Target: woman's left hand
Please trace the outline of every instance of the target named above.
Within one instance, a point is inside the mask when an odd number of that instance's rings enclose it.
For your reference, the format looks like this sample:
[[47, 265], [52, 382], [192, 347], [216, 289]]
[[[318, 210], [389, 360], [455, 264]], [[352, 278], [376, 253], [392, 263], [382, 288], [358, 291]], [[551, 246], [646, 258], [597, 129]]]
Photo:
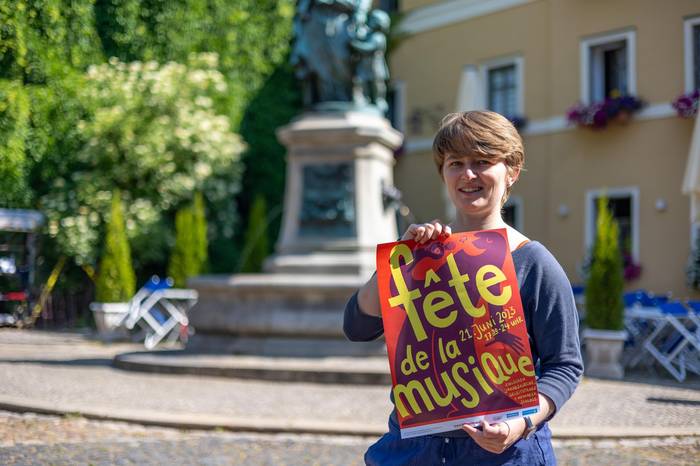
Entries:
[[462, 427], [480, 447], [493, 453], [500, 454], [518, 440], [519, 440], [525, 429], [525, 422], [521, 419], [501, 422], [492, 425], [482, 420], [481, 430], [466, 424]]

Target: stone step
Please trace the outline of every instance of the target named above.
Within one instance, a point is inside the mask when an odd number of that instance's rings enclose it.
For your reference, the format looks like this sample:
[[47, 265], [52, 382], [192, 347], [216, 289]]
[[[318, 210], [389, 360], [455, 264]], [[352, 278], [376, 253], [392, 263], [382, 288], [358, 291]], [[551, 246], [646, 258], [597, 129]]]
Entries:
[[113, 362], [116, 367], [126, 370], [155, 373], [200, 375], [244, 379], [253, 379], [283, 382], [301, 382], [330, 384], [391, 385], [391, 380], [387, 357], [339, 357], [301, 358], [195, 353], [185, 350], [163, 350], [159, 351], [122, 353], [114, 357]]

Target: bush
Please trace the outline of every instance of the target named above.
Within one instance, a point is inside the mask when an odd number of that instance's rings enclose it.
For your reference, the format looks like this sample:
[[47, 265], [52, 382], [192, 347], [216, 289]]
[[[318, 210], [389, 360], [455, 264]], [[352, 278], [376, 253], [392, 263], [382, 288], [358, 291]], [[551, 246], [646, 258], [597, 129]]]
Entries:
[[197, 193], [192, 204], [177, 211], [175, 220], [176, 230], [176, 240], [168, 268], [168, 274], [174, 281], [176, 287], [185, 287], [187, 278], [201, 274], [205, 269], [207, 258], [206, 223], [202, 193]]
[[[100, 230], [99, 215], [108, 209], [109, 192], [113, 186], [121, 190], [127, 205], [126, 218], [127, 229], [139, 270], [146, 264], [164, 264], [167, 260], [167, 245], [171, 242], [172, 234], [166, 220], [177, 207], [190, 200], [194, 190], [202, 190], [210, 201], [228, 200], [238, 192], [241, 171], [239, 157], [244, 148], [241, 138], [232, 131], [227, 117], [216, 112], [214, 101], [227, 91], [226, 81], [217, 69], [218, 57], [214, 54], [192, 55], [186, 65], [172, 62], [161, 66], [154, 62], [123, 63], [113, 58], [109, 63], [89, 68], [81, 99], [93, 111], [76, 125], [80, 139], [85, 142], [75, 155], [74, 169], [52, 180], [51, 189], [42, 199], [43, 207], [61, 250], [81, 264], [92, 263]], [[235, 204], [230, 202], [217, 213], [233, 224], [236, 217]]]
[[198, 264], [198, 274], [208, 271], [208, 251], [207, 228], [207, 222], [203, 195], [199, 192], [195, 193], [192, 209], [194, 234], [193, 234], [195, 258]]
[[624, 280], [623, 273], [623, 262], [619, 244], [618, 225], [608, 207], [607, 197], [602, 196], [598, 201], [597, 231], [593, 251], [592, 262], [588, 279], [586, 285], [586, 325], [592, 329], [623, 330], [623, 316], [624, 312], [623, 295]]
[[111, 212], [107, 225], [106, 240], [96, 282], [96, 301], [101, 302], [126, 302], [132, 297], [135, 291], [136, 280], [131, 261], [130, 250], [126, 235], [124, 218], [119, 190], [112, 193]]
[[687, 285], [693, 289], [700, 290], [700, 231], [696, 236], [692, 250], [688, 260], [686, 272]]
[[251, 209], [245, 236], [244, 249], [241, 267], [241, 272], [248, 273], [256, 273], [261, 271], [263, 263], [269, 252], [269, 248], [267, 234], [267, 208], [265, 198], [259, 195], [255, 199]]
[[173, 280], [176, 287], [185, 287], [187, 278], [197, 273], [197, 263], [194, 251], [194, 237], [192, 209], [188, 206], [177, 211], [175, 219], [176, 234], [175, 245], [170, 260], [167, 273]]

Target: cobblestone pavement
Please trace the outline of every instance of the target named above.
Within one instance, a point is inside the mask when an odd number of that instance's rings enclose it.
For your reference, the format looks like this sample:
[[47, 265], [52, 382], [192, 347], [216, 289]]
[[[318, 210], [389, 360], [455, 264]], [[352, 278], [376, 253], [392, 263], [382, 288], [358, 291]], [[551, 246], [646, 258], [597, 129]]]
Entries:
[[[238, 433], [190, 431], [149, 427], [123, 423], [85, 420], [79, 417], [62, 417], [0, 412], [0, 465], [24, 465], [210, 465], [362, 465], [362, 455], [373, 439], [358, 437], [303, 435], [270, 435]], [[560, 465], [595, 466], [606, 464], [619, 466], [646, 465], [697, 465], [700, 457], [700, 437], [604, 441], [554, 441], [556, 452]]]
[[[287, 419], [365, 424], [383, 430], [391, 407], [386, 386], [354, 386], [330, 384], [288, 383], [181, 375], [170, 375], [127, 372], [111, 367], [111, 358], [117, 353], [142, 349], [139, 345], [125, 344], [107, 345], [88, 340], [80, 335], [6, 329], [0, 330], [0, 399], [8, 398], [28, 404], [39, 401], [46, 405], [76, 409], [98, 407], [104, 412], [116, 412], [127, 409], [137, 413], [165, 413], [188, 416], [205, 415], [262, 420]], [[623, 429], [664, 429], [685, 428], [684, 434], [700, 432], [700, 384], [697, 379], [680, 384], [668, 378], [637, 376], [621, 382], [592, 379], [584, 379], [573, 397], [551, 423], [555, 435], [574, 430], [594, 435], [602, 430], [613, 434]]]

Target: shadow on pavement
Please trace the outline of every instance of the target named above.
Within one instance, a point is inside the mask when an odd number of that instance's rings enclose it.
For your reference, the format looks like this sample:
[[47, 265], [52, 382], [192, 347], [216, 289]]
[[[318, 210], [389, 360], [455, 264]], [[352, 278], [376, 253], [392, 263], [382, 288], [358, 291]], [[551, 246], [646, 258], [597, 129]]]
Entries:
[[112, 367], [112, 358], [87, 358], [85, 359], [55, 359], [51, 360], [45, 359], [0, 359], [0, 363], [15, 364], [32, 364], [43, 365], [62, 366], [85, 367], [92, 367], [99, 366]]

